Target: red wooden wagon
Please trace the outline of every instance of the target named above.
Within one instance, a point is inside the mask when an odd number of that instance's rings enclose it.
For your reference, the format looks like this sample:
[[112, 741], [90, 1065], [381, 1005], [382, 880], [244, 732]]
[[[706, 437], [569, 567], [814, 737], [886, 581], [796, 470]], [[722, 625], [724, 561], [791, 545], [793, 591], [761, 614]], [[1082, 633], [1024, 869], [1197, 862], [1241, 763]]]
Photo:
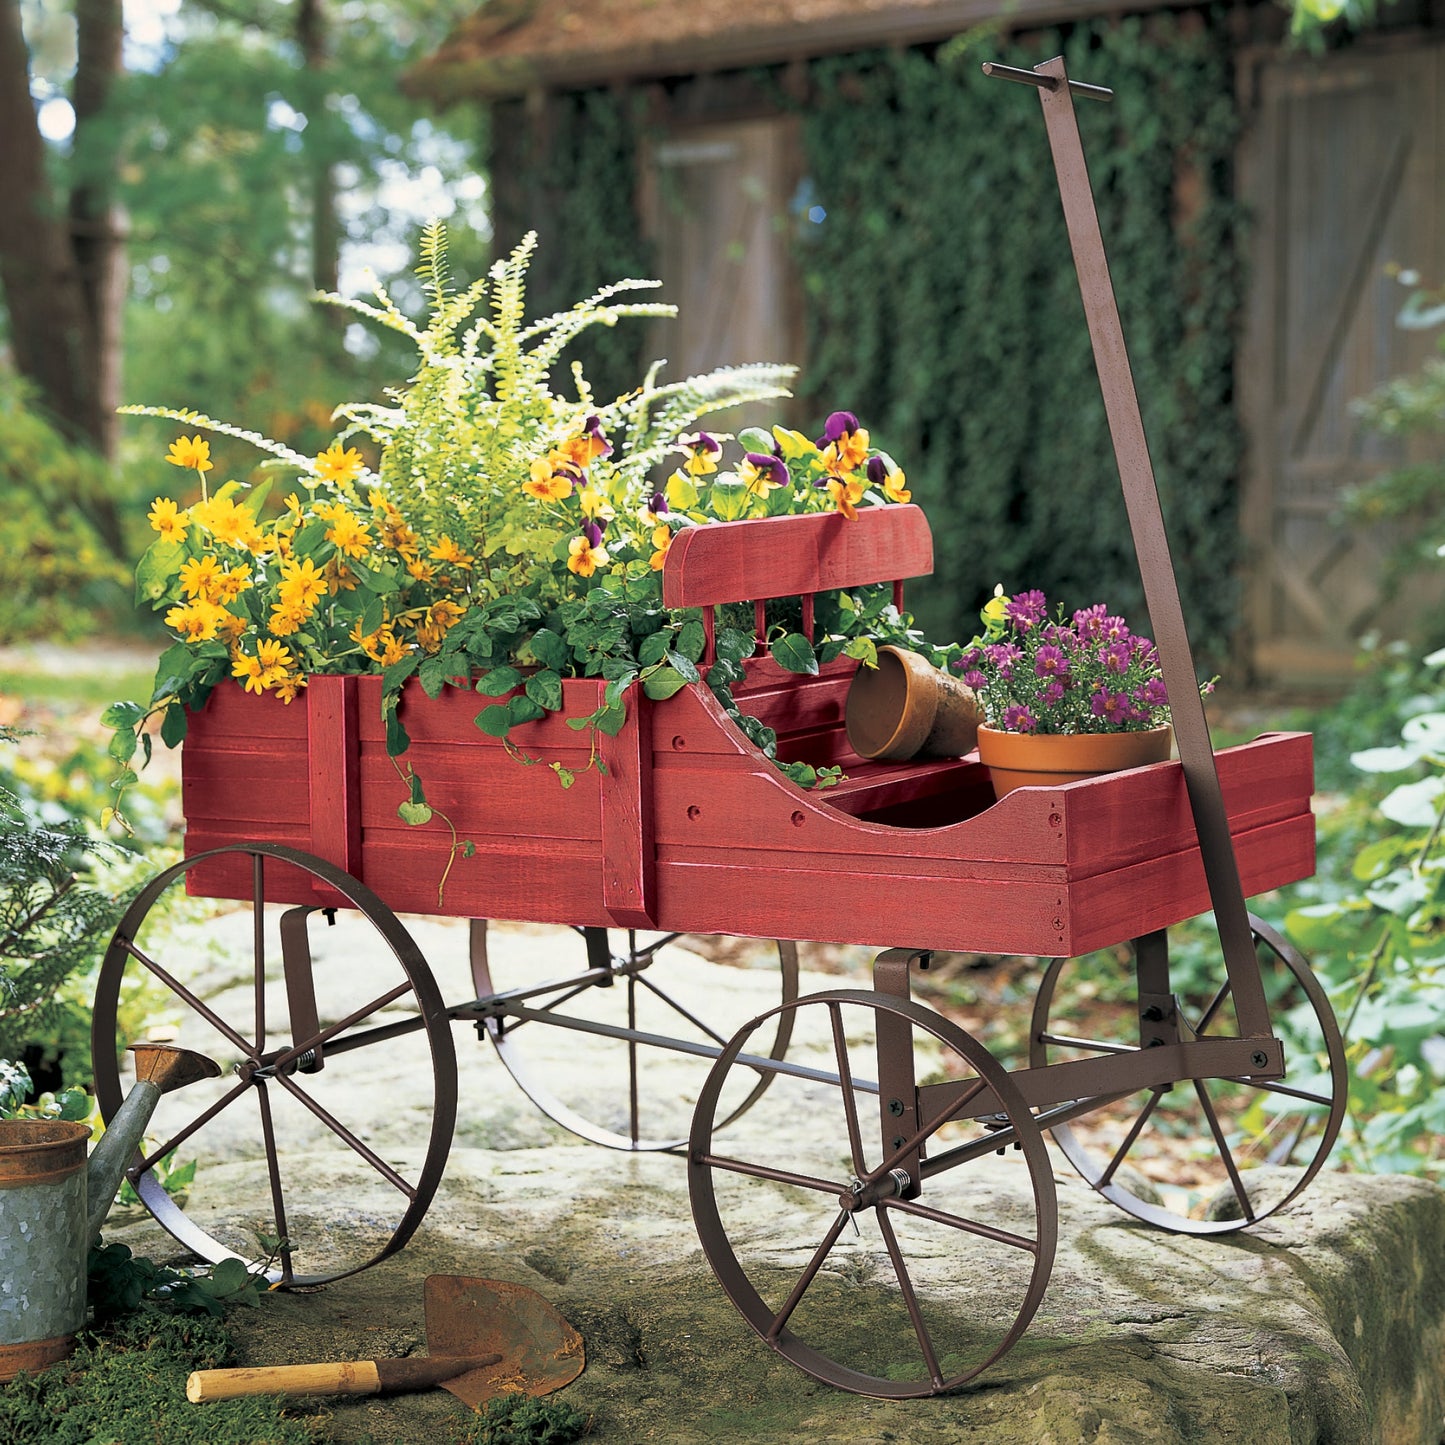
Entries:
[[[163, 1185], [163, 1160], [254, 1100], [271, 1187], [256, 1219], [288, 1244], [280, 1275], [288, 1283], [348, 1274], [399, 1248], [415, 1230], [441, 1178], [458, 1108], [452, 1022], [471, 1021], [542, 1110], [579, 1135], [622, 1149], [685, 1149], [699, 1236], [722, 1285], [758, 1334], [804, 1369], [841, 1387], [890, 1397], [938, 1393], [969, 1379], [1009, 1348], [1035, 1312], [1052, 1266], [1057, 1214], [1045, 1129], [1093, 1187], [1129, 1213], [1176, 1230], [1217, 1233], [1254, 1223], [1295, 1197], [1322, 1165], [1341, 1123], [1346, 1082], [1343, 1049], [1328, 1002], [1300, 955], [1246, 909], [1245, 899], [1310, 875], [1314, 860], [1310, 738], [1276, 733], [1215, 754], [1210, 746], [1106, 273], [1061, 62], [1023, 77], [1040, 86], [1179, 742], [1180, 760], [1062, 786], [1023, 788], [997, 802], [977, 756], [901, 764], [863, 761], [847, 745], [842, 705], [855, 664], [844, 659], [805, 679], [755, 658], [735, 699], [778, 732], [780, 757], [842, 765], [846, 781], [829, 791], [803, 792], [753, 749], [701, 684], [660, 703], [630, 698], [626, 726], [602, 744], [606, 772], [585, 771], [586, 742], [556, 716], [513, 731], [521, 749], [578, 771], [565, 791], [548, 768], [523, 766], [472, 724], [479, 700], [465, 687], [403, 700], [410, 754], [432, 801], [476, 846], [436, 892], [447, 843], [396, 818], [405, 791], [386, 751], [378, 677], [316, 677], [292, 706], [223, 685], [191, 721], [183, 755], [186, 859], [150, 883], [120, 926], [102, 969], [94, 1023], [97, 1089], [108, 1118], [122, 1097], [114, 1047], [139, 977], [234, 1065], [212, 1096], [182, 1092], [162, 1144], [136, 1162], [130, 1177], [156, 1217], [205, 1259], [246, 1252], [243, 1244], [188, 1218]], [[663, 574], [666, 603], [712, 611], [720, 604], [812, 594], [917, 576], [932, 567], [930, 532], [916, 507], [724, 524], [680, 533]], [[910, 983], [939, 950], [1041, 959], [1023, 1066], [1008, 1070], [956, 1023], [910, 999]], [[353, 1239], [313, 1238], [296, 1161], [282, 1139], [283, 1112], [346, 1147], [388, 1190], [395, 1209], [359, 1219]], [[704, 1016], [669, 973], [680, 933], [777, 938], [777, 973], [743, 973], [741, 1028]], [[351, 1116], [377, 1050], [405, 1049], [432, 1097], [406, 1109], [416, 1128], [409, 1150], [378, 1143]], [[172, 889], [249, 904], [240, 974], [167, 937], [158, 904]], [[448, 1005], [397, 912], [471, 918], [471, 997]], [[578, 960], [549, 976], [512, 974], [486, 918], [567, 925], [581, 936]], [[796, 939], [892, 946], [874, 960], [873, 987], [799, 994]], [[700, 1060], [690, 1123], [650, 1096], [658, 1052]], [[1171, 962], [1168, 931], [1213, 909], [1223, 960]], [[959, 1321], [933, 1300], [962, 1267], [977, 1277], [978, 1316]], [[564, 1085], [556, 1043], [603, 1051], [580, 1092]], [[1017, 1189], [1002, 1203], [978, 1162], [1013, 1146]], [[755, 1105], [774, 1120], [731, 1147], [713, 1137]], [[563, 717], [591, 713], [602, 683], [567, 681]], [[337, 948], [325, 925], [341, 916], [372, 937]], [[1073, 988], [1077, 958], [1113, 949]], [[781, 1231], [759, 1236], [760, 1201]]]

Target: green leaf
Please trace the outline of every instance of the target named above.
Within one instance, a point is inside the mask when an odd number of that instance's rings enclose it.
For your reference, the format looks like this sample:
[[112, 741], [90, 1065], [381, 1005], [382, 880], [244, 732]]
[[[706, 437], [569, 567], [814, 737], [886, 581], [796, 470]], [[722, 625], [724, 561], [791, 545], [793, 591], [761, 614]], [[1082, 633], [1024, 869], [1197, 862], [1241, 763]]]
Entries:
[[386, 608], [384, 599], [379, 596], [373, 596], [361, 614], [360, 623], [360, 631], [363, 636], [369, 636], [379, 631], [386, 621]]
[[513, 690], [522, 683], [522, 675], [518, 670], [510, 666], [499, 666], [491, 669], [482, 675], [475, 684], [475, 691], [481, 695], [491, 697], [500, 697]]
[[560, 710], [563, 704], [563, 693], [562, 680], [555, 671], [546, 670], [527, 677], [525, 685], [525, 695], [545, 710], [554, 712]]
[[595, 726], [599, 732], [614, 737], [619, 734], [626, 722], [626, 706], [622, 701], [616, 701], [599, 710], [596, 716]]
[[410, 747], [410, 739], [394, 708], [384, 710], [386, 730], [386, 749], [388, 756], [395, 757], [404, 753]]
[[433, 815], [433, 810], [423, 802], [411, 801], [405, 801], [398, 805], [397, 814], [403, 821], [412, 826], [419, 826], [428, 823]]
[[661, 701], [671, 697], [687, 685], [687, 680], [675, 669], [669, 666], [663, 666], [644, 675], [643, 688], [646, 696], [655, 701]]
[[408, 778], [410, 801], [416, 804], [424, 804], [426, 800], [421, 777], [413, 771]]
[[438, 697], [444, 689], [449, 678], [454, 675], [456, 665], [453, 658], [438, 654], [426, 658], [419, 666], [418, 675], [421, 685], [428, 697], [434, 699]]
[[711, 489], [709, 501], [713, 511], [722, 521], [739, 520], [745, 516], [750, 507], [752, 495], [734, 474], [729, 473], [721, 475]]
[[474, 722], [480, 731], [489, 736], [497, 738], [505, 737], [511, 725], [511, 719], [507, 705], [494, 704], [484, 708], [476, 715]]
[[109, 728], [128, 728], [133, 730], [144, 716], [144, 709], [137, 703], [130, 701], [121, 701], [110, 705], [102, 712], [100, 720], [102, 725]]
[[789, 672], [806, 675], [817, 674], [819, 669], [815, 652], [809, 640], [800, 634], [790, 633], [777, 640], [770, 649], [772, 656], [779, 665]]
[[864, 666], [877, 669], [877, 645], [872, 638], [864, 637], [855, 637], [848, 640], [843, 649], [844, 655], [862, 662]]
[[576, 777], [575, 773], [558, 762], [552, 762], [550, 766], [556, 775], [561, 785], [565, 789], [572, 787]]
[[245, 1287], [250, 1280], [250, 1275], [245, 1263], [239, 1259], [231, 1257], [223, 1259], [212, 1266], [209, 1276], [209, 1282], [217, 1296], [235, 1292]]
[[766, 455], [771, 455], [773, 451], [774, 437], [768, 430], [758, 427], [748, 427], [738, 432], [736, 440], [745, 452]]
[[421, 657], [417, 654], [413, 653], [386, 668], [383, 673], [383, 687], [386, 692], [396, 692], [402, 685], [420, 667]]
[[512, 697], [505, 706], [513, 725], [534, 721], [545, 716], [545, 710], [529, 697], [524, 694]]
[[638, 660], [645, 667], [661, 661], [668, 651], [672, 636], [669, 630], [653, 633], [644, 639], [638, 651]]
[[636, 668], [629, 667], [626, 671], [613, 676], [608, 682], [604, 692], [604, 698], [608, 704], [616, 703], [622, 699], [635, 681], [638, 675]]
[[675, 652], [668, 652], [666, 661], [688, 682], [696, 682], [700, 680], [700, 674], [694, 663], [685, 657]]
[[682, 626], [673, 650], [694, 663], [701, 659], [706, 646], [706, 635], [702, 622], [691, 619]]
[[556, 633], [547, 628], [541, 628], [536, 631], [530, 641], [531, 650], [543, 666], [559, 673], [565, 672], [571, 661], [571, 652], [565, 641]]
[[138, 742], [136, 733], [131, 729], [123, 727], [117, 729], [112, 736], [107, 749], [109, 756], [119, 763], [124, 764], [129, 762], [137, 750]]
[[174, 748], [182, 742], [188, 730], [188, 715], [185, 708], [179, 702], [171, 702], [165, 709], [160, 731], [163, 742], [169, 747]]
[[143, 553], [136, 566], [135, 605], [156, 604], [167, 598], [179, 576], [180, 569], [188, 554], [184, 543], [157, 538]]

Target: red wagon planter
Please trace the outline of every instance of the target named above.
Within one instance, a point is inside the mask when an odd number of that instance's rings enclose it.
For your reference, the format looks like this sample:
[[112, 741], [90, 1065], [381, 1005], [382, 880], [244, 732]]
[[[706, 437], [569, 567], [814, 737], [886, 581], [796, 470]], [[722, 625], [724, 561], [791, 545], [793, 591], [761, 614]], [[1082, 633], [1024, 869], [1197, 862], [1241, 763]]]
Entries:
[[[654, 703], [632, 691], [620, 734], [599, 740], [605, 771], [587, 770], [588, 745], [563, 719], [591, 714], [603, 698], [601, 681], [565, 681], [563, 713], [512, 730], [518, 748], [577, 773], [566, 790], [549, 768], [523, 766], [472, 720], [485, 701], [461, 685], [432, 700], [409, 682], [402, 712], [429, 801], [475, 847], [440, 882], [451, 842], [445, 827], [409, 827], [395, 811], [409, 794], [386, 750], [379, 677], [314, 677], [292, 705], [223, 684], [191, 719], [182, 757], [187, 857], [148, 885], [120, 925], [100, 973], [94, 1036], [98, 1095], [109, 1118], [123, 1095], [114, 1049], [135, 980], [165, 990], [178, 1015], [233, 1066], [210, 1096], [183, 1090], [164, 1138], [129, 1171], [148, 1208], [205, 1259], [245, 1252], [217, 1223], [190, 1218], [164, 1187], [163, 1159], [254, 1100], [269, 1186], [253, 1218], [286, 1240], [280, 1283], [337, 1278], [403, 1246], [440, 1183], [459, 1103], [451, 1024], [472, 1023], [541, 1108], [579, 1135], [623, 1149], [685, 1149], [698, 1235], [720, 1283], [760, 1337], [810, 1374], [846, 1389], [895, 1398], [940, 1393], [970, 1379], [1010, 1348], [1036, 1311], [1052, 1266], [1058, 1215], [1046, 1130], [1092, 1187], [1133, 1216], [1188, 1233], [1224, 1232], [1250, 1225], [1291, 1201], [1323, 1165], [1344, 1116], [1346, 1058], [1328, 1001], [1303, 959], [1244, 903], [1314, 871], [1311, 739], [1283, 732], [1214, 753], [1199, 697], [1061, 62], [1009, 75], [1041, 89], [1181, 759], [1055, 787], [1024, 787], [997, 801], [977, 756], [906, 763], [867, 762], [850, 749], [842, 716], [855, 663], [841, 659], [804, 678], [754, 658], [734, 701], [776, 731], [780, 758], [843, 767], [837, 788], [802, 791], [747, 742], [701, 683]], [[710, 653], [716, 606], [798, 596], [810, 631], [813, 593], [916, 576], [932, 568], [931, 538], [920, 510], [907, 506], [696, 527], [677, 534], [663, 573], [666, 605], [702, 608]], [[1007, 1070], [973, 1036], [909, 995], [934, 950], [1032, 956], [1040, 971], [1022, 1061]], [[669, 979], [668, 945], [685, 932], [777, 939], [778, 975], [748, 974], [743, 1020], [710, 1022]], [[346, 1240], [311, 1224], [293, 1149], [315, 1147], [294, 1119], [346, 1149], [394, 1206], [360, 1218]], [[376, 1049], [405, 1050], [405, 1067], [431, 1086], [405, 1150], [383, 1144], [348, 1114]], [[167, 936], [159, 904], [170, 888], [251, 905], [234, 934], [245, 973], [225, 972]], [[508, 981], [488, 944], [488, 918], [566, 925], [582, 936], [586, 957], [555, 975]], [[397, 912], [470, 918], [472, 996], [448, 1005]], [[796, 939], [879, 945], [872, 987], [799, 995]], [[701, 1060], [688, 1125], [648, 1128], [649, 1051]], [[618, 1072], [565, 1099], [539, 1037], [611, 1050]], [[1224, 967], [1176, 964], [1167, 931], [1213, 909]], [[1013, 1146], [1018, 1193], [1005, 1199], [973, 1165]], [[763, 1101], [773, 1124], [725, 1152], [714, 1136]], [[938, 1304], [962, 1271], [978, 1310], [968, 1322]], [[1115, 950], [1080, 992], [1067, 986], [1080, 955]], [[1191, 1198], [1206, 1155], [1222, 1186], [1213, 1198]], [[780, 1222], [776, 1243], [757, 1229], [759, 1198]], [[337, 947], [325, 925], [341, 916], [361, 929]], [[863, 1222], [873, 1242], [867, 1270], [856, 1253]], [[1171, 1192], [1158, 1176], [1176, 1165], [1187, 1177]]]

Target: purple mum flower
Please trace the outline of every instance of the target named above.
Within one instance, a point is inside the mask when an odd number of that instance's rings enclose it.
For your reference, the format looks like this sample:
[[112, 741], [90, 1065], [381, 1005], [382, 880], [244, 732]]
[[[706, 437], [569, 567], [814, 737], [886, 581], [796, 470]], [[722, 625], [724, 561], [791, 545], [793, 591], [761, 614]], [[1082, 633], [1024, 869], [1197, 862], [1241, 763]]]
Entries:
[[1088, 608], [1078, 610], [1073, 614], [1072, 625], [1083, 638], [1092, 639], [1100, 635], [1107, 613], [1106, 604], [1100, 603]]
[[1035, 674], [1040, 677], [1055, 677], [1065, 675], [1069, 672], [1069, 660], [1059, 648], [1050, 644], [1045, 644], [1039, 648], [1035, 656]]
[[1145, 681], [1135, 694], [1136, 702], [1147, 708], [1155, 708], [1167, 705], [1168, 700], [1166, 686], [1162, 678], [1155, 677]]
[[1129, 720], [1131, 709], [1128, 694], [1124, 692], [1112, 692], [1102, 686], [1091, 695], [1090, 704], [1092, 713], [1097, 717], [1101, 717], [1113, 724], [1121, 724]]
[[1012, 676], [1012, 666], [1022, 655], [1021, 650], [1012, 643], [989, 644], [984, 649], [988, 662], [995, 668], [1002, 679], [1009, 680]]
[[1013, 624], [1016, 631], [1025, 632], [1034, 626], [1045, 621], [1047, 614], [1047, 599], [1042, 591], [1035, 589], [1015, 595], [1005, 604], [1005, 614]]
[[987, 685], [987, 680], [984, 674], [977, 670], [970, 670], [962, 673], [961, 679], [965, 685], [977, 691], [984, 689]]
[[1111, 615], [1104, 618], [1101, 625], [1100, 635], [1110, 641], [1130, 638], [1130, 631], [1124, 619], [1115, 615]]
[[824, 435], [817, 440], [816, 444], [820, 450], [838, 441], [845, 435], [859, 430], [858, 418], [851, 412], [839, 411], [830, 414], [825, 423]]
[[1040, 693], [1040, 700], [1046, 706], [1053, 706], [1062, 700], [1067, 690], [1066, 685], [1062, 678], [1055, 677], [1048, 682]]
[[1003, 722], [1004, 729], [1011, 732], [1030, 733], [1035, 731], [1037, 727], [1036, 720], [1025, 706], [1018, 704], [1011, 704], [1005, 711]]
[[1106, 671], [1122, 676], [1127, 670], [1133, 655], [1133, 649], [1128, 639], [1122, 638], [1116, 641], [1109, 642], [1100, 650], [1099, 657]]

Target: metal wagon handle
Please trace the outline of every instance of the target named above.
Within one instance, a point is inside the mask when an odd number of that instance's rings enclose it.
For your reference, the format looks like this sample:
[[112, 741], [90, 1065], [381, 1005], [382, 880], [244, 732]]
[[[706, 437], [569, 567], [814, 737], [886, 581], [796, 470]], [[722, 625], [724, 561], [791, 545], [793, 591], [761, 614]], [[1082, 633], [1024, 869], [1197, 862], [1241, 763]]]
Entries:
[[1111, 100], [1111, 90], [1070, 81], [1061, 56], [1028, 71], [990, 63], [982, 65], [985, 75], [1031, 84], [1038, 89], [1141, 578], [1169, 698], [1178, 747], [1207, 882], [1242, 1036], [1268, 1037], [1272, 1031], [1208, 726], [1195, 672], [1153, 470], [1073, 106], [1073, 95]]

